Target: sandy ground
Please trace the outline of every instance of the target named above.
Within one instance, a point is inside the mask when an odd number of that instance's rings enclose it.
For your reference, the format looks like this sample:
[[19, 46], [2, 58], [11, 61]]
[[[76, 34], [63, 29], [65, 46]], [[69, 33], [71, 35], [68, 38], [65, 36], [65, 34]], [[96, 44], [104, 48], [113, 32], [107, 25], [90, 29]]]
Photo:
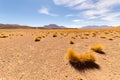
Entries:
[[[120, 30], [112, 30], [106, 31], [108, 30], [100, 31], [80, 31], [74, 32], [56, 30], [51, 31], [47, 30], [23, 30], [17, 29], [15, 30], [0, 30], [0, 76], [0, 80], [119, 80], [120, 78]], [[103, 51], [106, 53], [104, 54], [95, 53], [96, 59], [97, 57], [96, 63], [97, 67], [88, 68], [89, 66], [82, 69], [79, 69], [69, 63], [65, 56], [68, 49], [68, 48], [72, 48], [75, 51], [79, 53], [83, 53], [91, 51], [88, 46], [96, 45], [101, 43], [104, 47]], [[43, 38], [39, 41], [35, 43], [35, 38], [40, 36]], [[74, 40], [74, 44], [70, 44], [69, 42], [70, 40]], [[51, 36], [55, 33], [58, 35], [55, 37]], [[94, 33], [98, 34], [95, 36], [92, 34]], [[8, 36], [4, 38], [3, 37], [3, 36]], [[114, 40], [109, 40], [111, 38]], [[106, 38], [101, 38], [101, 37], [105, 37]]]

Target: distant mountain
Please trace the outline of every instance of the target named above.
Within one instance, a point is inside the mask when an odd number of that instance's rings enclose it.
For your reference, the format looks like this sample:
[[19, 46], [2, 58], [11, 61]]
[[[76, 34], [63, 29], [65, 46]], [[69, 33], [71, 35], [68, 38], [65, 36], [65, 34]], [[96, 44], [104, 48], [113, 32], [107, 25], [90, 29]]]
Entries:
[[53, 29], [57, 29], [66, 28], [63, 26], [59, 26], [55, 24], [48, 24], [50, 25], [45, 25], [44, 28]]
[[82, 29], [88, 29], [101, 28], [112, 28], [112, 26], [104, 25], [99, 26], [95, 25], [90, 25], [86, 26], [83, 26]]
[[44, 29], [44, 27], [40, 27], [28, 26], [24, 25], [12, 24], [0, 24], [0, 29]]
[[[44, 27], [39, 27], [27, 26], [23, 25], [11, 24], [0, 24], [0, 29], [78, 29], [76, 28], [67, 28], [63, 26], [59, 26], [55, 24], [51, 24], [43, 26]], [[94, 25], [90, 26], [85, 26], [79, 29], [88, 29], [101, 28], [111, 28], [112, 26], [103, 25], [101, 26]]]
[[62, 26], [59, 26], [55, 24], [51, 24], [43, 26], [44, 27], [39, 27], [27, 26], [23, 25], [11, 24], [0, 24], [0, 29], [64, 29], [66, 27]]
[[23, 26], [15, 24], [0, 24], [0, 29], [28, 29], [33, 27], [30, 26]]

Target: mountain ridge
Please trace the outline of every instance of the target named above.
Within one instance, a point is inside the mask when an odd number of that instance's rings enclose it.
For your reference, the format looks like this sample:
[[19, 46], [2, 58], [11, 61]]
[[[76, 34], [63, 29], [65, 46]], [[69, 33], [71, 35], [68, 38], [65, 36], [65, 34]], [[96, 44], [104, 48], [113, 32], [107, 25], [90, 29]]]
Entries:
[[112, 26], [104, 25], [99, 25], [101, 26], [95, 25], [87, 25], [89, 26], [84, 26], [80, 29], [91, 29], [104, 28], [112, 28]]

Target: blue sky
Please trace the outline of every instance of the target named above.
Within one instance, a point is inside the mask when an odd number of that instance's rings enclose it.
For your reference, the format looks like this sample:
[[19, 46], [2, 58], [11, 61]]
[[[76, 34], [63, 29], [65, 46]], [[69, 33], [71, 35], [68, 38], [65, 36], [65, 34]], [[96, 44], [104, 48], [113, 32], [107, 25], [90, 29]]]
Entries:
[[0, 23], [9, 24], [15, 24], [26, 25], [37, 26], [41, 26], [49, 24], [54, 24], [63, 25], [69, 27], [79, 27], [89, 25], [110, 25], [115, 26], [120, 25], [120, 0], [0, 0]]

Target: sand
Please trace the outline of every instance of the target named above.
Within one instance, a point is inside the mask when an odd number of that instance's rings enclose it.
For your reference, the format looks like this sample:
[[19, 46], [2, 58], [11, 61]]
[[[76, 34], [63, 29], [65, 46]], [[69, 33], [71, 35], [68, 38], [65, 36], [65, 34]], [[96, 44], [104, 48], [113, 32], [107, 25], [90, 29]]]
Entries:
[[[66, 30], [49, 30], [21, 29], [15, 29], [11, 30], [0, 30], [0, 37], [1, 35], [0, 42], [0, 80], [119, 80], [120, 78], [120, 50], [120, 29], [102, 30], [89, 30], [85, 31], [71, 30], [70, 31]], [[94, 67], [89, 67], [89, 66], [82, 68], [84, 69], [79, 69], [74, 66], [70, 64], [69, 60], [65, 56], [68, 49], [69, 48], [71, 48], [78, 53], [83, 53], [91, 51], [89, 47], [93, 45], [99, 45], [97, 44], [101, 44], [104, 46], [103, 50], [106, 54], [102, 54], [94, 52], [96, 57], [96, 62], [95, 62], [98, 67], [92, 66]], [[40, 41], [35, 42], [35, 37], [42, 37]], [[70, 40], [74, 40], [74, 44], [70, 44], [69, 42]], [[57, 34], [57, 37], [53, 37], [53, 34]], [[95, 37], [93, 34], [94, 32], [96, 35]], [[8, 37], [3, 38], [1, 37], [6, 36]], [[111, 38], [114, 40], [109, 40]], [[91, 35], [86, 35], [86, 34], [90, 34]], [[106, 38], [101, 38], [101, 37], [105, 37]]]

